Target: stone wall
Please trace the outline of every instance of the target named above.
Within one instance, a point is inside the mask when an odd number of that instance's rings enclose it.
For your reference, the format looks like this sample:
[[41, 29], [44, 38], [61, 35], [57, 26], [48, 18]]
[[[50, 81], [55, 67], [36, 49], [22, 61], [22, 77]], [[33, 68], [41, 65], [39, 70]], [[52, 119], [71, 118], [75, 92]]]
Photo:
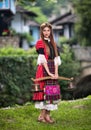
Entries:
[[79, 46], [75, 46], [71, 48], [73, 49], [75, 56], [75, 58], [80, 61], [85, 60], [89, 60], [87, 61], [91, 60], [91, 47], [83, 47]]
[[0, 48], [5, 47], [11, 46], [15, 48], [19, 47], [19, 37], [15, 36], [3, 36], [5, 37], [0, 37]]
[[79, 62], [80, 60], [81, 70], [82, 70], [80, 76], [80, 78], [83, 77], [90, 75], [91, 75], [91, 47], [85, 47], [75, 46], [74, 48], [73, 46], [74, 55], [75, 53], [75, 57]]

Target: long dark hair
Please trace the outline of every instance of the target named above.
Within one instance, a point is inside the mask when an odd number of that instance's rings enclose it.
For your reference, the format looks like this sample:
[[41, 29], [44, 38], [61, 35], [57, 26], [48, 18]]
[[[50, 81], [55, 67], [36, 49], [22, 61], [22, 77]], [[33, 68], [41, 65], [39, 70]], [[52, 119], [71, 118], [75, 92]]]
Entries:
[[44, 37], [43, 32], [44, 28], [47, 27], [50, 29], [50, 37], [49, 37], [51, 41], [51, 43], [53, 47], [55, 52], [55, 56], [58, 56], [57, 47], [55, 42], [54, 41], [53, 34], [52, 25], [51, 24], [46, 22], [46, 23], [41, 24], [40, 29], [40, 36], [43, 41], [44, 41]]

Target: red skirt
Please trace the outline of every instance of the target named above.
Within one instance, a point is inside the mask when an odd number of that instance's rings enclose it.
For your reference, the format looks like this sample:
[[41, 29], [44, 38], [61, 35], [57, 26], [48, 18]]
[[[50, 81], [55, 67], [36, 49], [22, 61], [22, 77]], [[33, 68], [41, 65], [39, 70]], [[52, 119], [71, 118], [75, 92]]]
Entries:
[[[45, 97], [44, 90], [45, 85], [57, 85], [58, 84], [58, 80], [54, 79], [47, 79], [49, 80], [40, 81], [35, 83], [35, 84], [39, 84], [40, 88], [40, 90], [39, 91], [35, 91], [33, 94], [33, 101], [44, 101], [44, 95]], [[48, 76], [48, 75], [44, 67], [42, 66], [44, 65], [38, 65], [36, 73], [36, 78], [39, 78], [43, 77]], [[54, 60], [48, 60], [47, 64], [48, 62], [48, 67], [50, 71], [50, 72], [54, 74], [55, 73], [55, 69]]]

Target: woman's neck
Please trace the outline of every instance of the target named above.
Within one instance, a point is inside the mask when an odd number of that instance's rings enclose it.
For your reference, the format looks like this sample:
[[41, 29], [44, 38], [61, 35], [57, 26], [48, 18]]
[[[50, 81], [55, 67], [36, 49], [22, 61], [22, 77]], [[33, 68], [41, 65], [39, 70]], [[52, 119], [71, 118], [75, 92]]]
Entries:
[[44, 40], [48, 40], [48, 42], [50, 42], [50, 38], [48, 38], [44, 37]]

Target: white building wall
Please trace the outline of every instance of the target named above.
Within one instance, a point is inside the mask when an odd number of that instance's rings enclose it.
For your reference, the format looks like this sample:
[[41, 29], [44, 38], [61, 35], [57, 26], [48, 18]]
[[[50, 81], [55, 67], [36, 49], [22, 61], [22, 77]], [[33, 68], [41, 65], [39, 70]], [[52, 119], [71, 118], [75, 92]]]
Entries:
[[61, 31], [56, 31], [56, 29], [53, 33], [55, 42], [58, 44], [59, 36], [60, 38], [59, 33]]
[[69, 39], [70, 38], [69, 33], [69, 26], [68, 25], [64, 25], [64, 36]]
[[29, 32], [29, 26], [26, 25], [26, 23], [24, 23], [24, 19], [22, 15], [20, 13], [16, 13], [16, 14], [13, 19], [11, 23], [11, 27], [14, 29], [16, 30], [14, 31], [21, 33], [25, 32]]
[[[11, 27], [18, 33], [30, 32], [29, 31], [29, 26], [26, 25], [27, 22], [26, 19], [24, 19], [23, 15], [19, 13], [15, 13], [17, 14], [13, 17], [13, 19], [11, 23]], [[22, 48], [26, 50], [30, 49], [29, 48], [29, 42], [28, 44], [26, 40], [23, 40]], [[24, 22], [24, 20], [25, 20], [25, 21]]]
[[30, 31], [31, 29], [33, 34], [32, 35], [34, 40], [30, 43], [33, 45], [35, 45], [40, 36], [39, 35], [39, 29], [40, 28], [36, 27], [32, 26], [34, 27], [30, 26]]

